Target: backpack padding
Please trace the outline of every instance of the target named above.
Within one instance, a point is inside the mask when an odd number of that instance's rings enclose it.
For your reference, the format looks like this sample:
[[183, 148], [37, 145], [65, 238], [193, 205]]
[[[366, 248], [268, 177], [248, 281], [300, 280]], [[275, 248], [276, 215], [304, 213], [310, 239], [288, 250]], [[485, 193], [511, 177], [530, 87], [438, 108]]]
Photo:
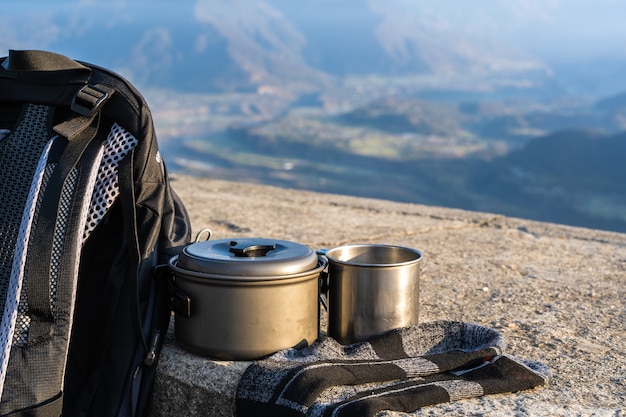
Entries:
[[[67, 185], [69, 175], [77, 166], [89, 147], [95, 148], [91, 154], [96, 154], [103, 144], [104, 140], [93, 141], [98, 132], [99, 113], [86, 128], [81, 127], [80, 132], [67, 142], [62, 153], [63, 163], [56, 163], [44, 192], [40, 208], [39, 218], [34, 231], [34, 236], [54, 236], [59, 221], [60, 205], [64, 203], [61, 198], [63, 190]], [[42, 322], [53, 323], [50, 301], [50, 286], [49, 282], [51, 263], [55, 243], [53, 239], [39, 239], [36, 250], [37, 256], [32, 257], [29, 267], [30, 273], [27, 291], [30, 312], [35, 316], [40, 317]], [[41, 334], [32, 333], [33, 338], [49, 333], [50, 329], [40, 328]], [[74, 269], [73, 265], [65, 264], [59, 267], [61, 271]], [[91, 196], [77, 196], [76, 199], [80, 201]], [[80, 251], [76, 248], [68, 247], [64, 250]], [[73, 262], [73, 260], [65, 258], [69, 262]], [[80, 241], [73, 244], [83, 244]]]

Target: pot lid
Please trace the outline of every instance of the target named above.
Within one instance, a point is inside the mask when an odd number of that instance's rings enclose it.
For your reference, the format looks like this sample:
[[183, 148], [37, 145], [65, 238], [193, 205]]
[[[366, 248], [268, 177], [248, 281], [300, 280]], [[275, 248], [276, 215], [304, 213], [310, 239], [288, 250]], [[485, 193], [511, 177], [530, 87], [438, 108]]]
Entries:
[[210, 240], [194, 243], [185, 247], [178, 258], [178, 267], [192, 271], [218, 275], [239, 276], [276, 277], [304, 272], [316, 268], [318, 261], [318, 256], [313, 250], [302, 244], [281, 240], [258, 238], [243, 238], [241, 239], [224, 239]]

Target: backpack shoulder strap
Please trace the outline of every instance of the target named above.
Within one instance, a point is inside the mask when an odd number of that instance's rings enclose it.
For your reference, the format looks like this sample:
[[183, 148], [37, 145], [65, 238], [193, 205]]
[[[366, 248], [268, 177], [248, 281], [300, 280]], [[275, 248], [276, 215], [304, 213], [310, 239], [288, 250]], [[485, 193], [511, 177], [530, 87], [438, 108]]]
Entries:
[[[37, 240], [37, 255], [30, 258], [30, 267], [31, 273], [27, 290], [27, 296], [31, 313], [43, 318], [52, 316], [49, 294], [49, 282], [55, 242], [52, 238], [54, 236], [62, 209], [68, 196], [65, 196], [69, 181], [74, 181], [71, 174], [78, 166], [84, 155], [90, 153], [93, 159], [102, 144], [94, 143], [100, 121], [99, 112], [95, 117], [91, 117], [71, 129], [67, 128], [69, 137], [62, 153], [62, 159], [57, 162], [53, 169], [43, 194], [37, 223], [34, 230], [34, 236], [43, 237]], [[31, 330], [29, 337], [32, 341], [43, 335]], [[50, 330], [41, 328], [41, 333], [46, 334]], [[43, 320], [43, 322], [52, 324], [52, 320]], [[77, 196], [73, 198], [85, 198], [88, 196]], [[73, 270], [69, 266], [66, 270]], [[88, 152], [89, 147], [94, 149]]]
[[9, 56], [2, 64], [3, 68], [12, 71], [43, 71], [66, 70], [88, 70], [88, 68], [65, 56], [47, 51], [33, 50], [9, 50]]

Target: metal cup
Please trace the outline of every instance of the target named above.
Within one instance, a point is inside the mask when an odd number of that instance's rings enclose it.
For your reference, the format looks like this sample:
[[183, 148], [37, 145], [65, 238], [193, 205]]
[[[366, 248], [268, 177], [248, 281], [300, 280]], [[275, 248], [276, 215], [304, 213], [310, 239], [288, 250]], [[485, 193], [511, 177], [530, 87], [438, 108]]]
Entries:
[[419, 295], [420, 261], [423, 256], [419, 250], [398, 246], [374, 244], [361, 244], [337, 247], [325, 252], [328, 262], [328, 335], [343, 344], [348, 344], [366, 340], [394, 329], [417, 324], [419, 313]]

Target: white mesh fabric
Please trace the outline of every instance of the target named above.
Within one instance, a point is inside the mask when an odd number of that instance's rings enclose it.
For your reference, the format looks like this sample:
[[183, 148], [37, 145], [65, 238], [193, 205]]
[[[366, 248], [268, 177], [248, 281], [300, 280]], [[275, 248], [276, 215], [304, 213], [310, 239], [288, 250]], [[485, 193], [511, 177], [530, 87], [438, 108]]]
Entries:
[[112, 206], [119, 194], [118, 171], [120, 161], [138, 144], [138, 140], [131, 134], [117, 124], [114, 124], [108, 136], [104, 149], [104, 153], [96, 181], [87, 219], [83, 240], [86, 240], [102, 219], [110, 207]]

